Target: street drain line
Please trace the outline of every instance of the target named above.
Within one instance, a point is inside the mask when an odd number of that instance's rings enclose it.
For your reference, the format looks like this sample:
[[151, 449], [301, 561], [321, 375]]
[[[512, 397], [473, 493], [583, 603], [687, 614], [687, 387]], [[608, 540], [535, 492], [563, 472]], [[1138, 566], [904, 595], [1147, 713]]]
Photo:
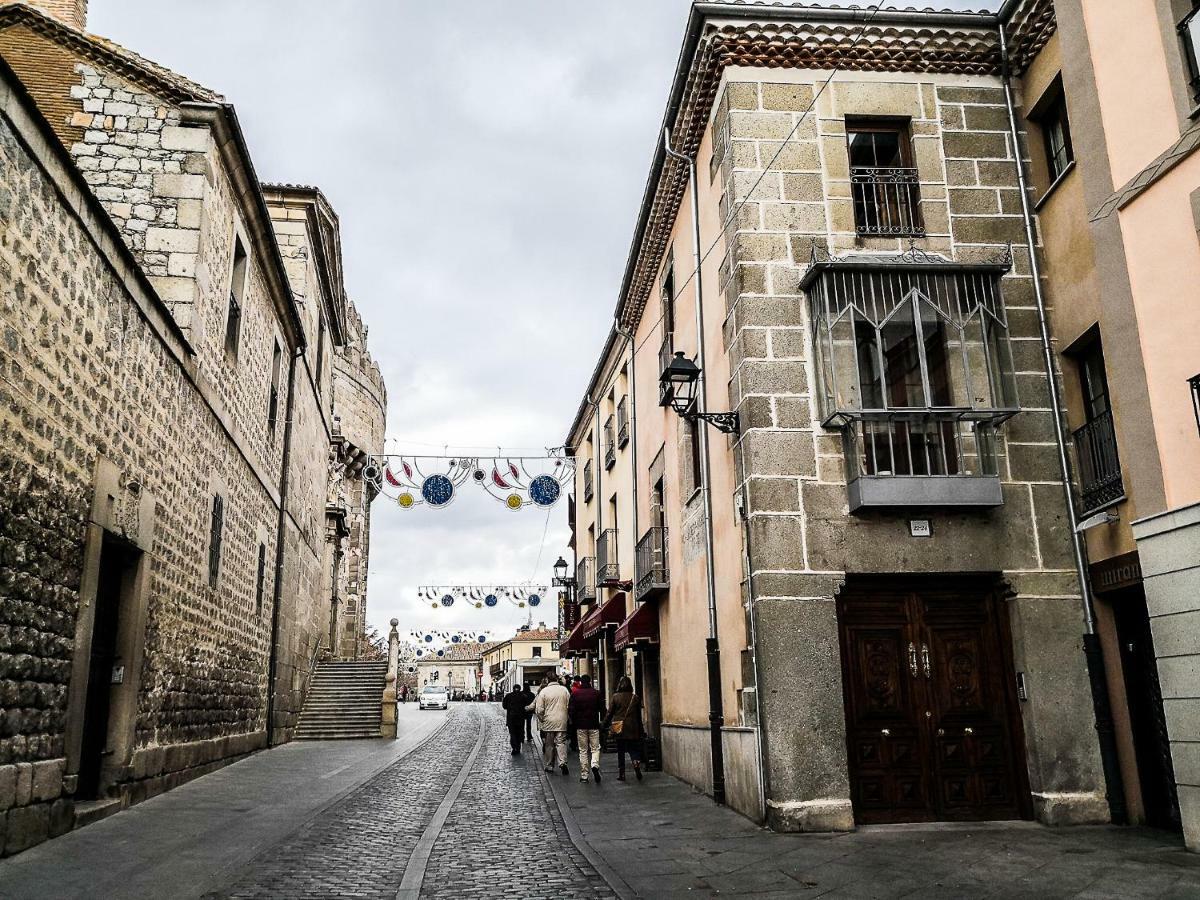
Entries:
[[474, 746], [449, 790], [421, 835], [408, 860], [400, 886], [396, 894], [396, 900], [418, 900], [429, 861], [436, 841], [482, 749], [487, 732], [485, 720], [479, 716], [479, 733]]

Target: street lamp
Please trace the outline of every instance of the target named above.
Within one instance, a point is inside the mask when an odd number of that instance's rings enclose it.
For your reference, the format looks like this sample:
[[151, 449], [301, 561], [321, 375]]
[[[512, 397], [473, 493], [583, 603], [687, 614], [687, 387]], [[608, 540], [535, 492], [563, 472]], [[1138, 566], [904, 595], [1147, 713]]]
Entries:
[[554, 578], [552, 582], [554, 586], [565, 586], [567, 581], [567, 573], [569, 565], [561, 555], [553, 565]]
[[667, 390], [672, 409], [681, 417], [692, 422], [699, 420], [710, 424], [723, 433], [729, 434], [738, 432], [739, 426], [739, 415], [735, 412], [702, 412], [695, 409], [701, 373], [700, 367], [682, 352], [677, 351], [660, 376], [660, 382]]

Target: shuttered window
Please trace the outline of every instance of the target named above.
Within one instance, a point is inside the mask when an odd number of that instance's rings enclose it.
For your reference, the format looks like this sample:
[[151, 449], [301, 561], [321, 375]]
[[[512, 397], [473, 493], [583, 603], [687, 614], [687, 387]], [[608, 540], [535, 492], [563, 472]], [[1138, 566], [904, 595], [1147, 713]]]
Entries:
[[265, 544], [260, 543], [258, 551], [256, 582], [256, 615], [261, 615], [263, 607], [263, 603], [265, 584], [266, 558], [266, 549]]
[[223, 524], [223, 498], [219, 495], [214, 495], [213, 499], [210, 528], [209, 569], [209, 583], [211, 587], [216, 587], [218, 580], [220, 567]]

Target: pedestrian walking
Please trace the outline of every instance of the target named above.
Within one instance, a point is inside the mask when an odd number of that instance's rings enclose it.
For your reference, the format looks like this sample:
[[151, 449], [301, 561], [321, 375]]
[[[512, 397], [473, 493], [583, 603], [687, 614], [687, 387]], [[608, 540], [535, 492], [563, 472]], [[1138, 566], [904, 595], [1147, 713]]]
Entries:
[[532, 709], [535, 698], [535, 694], [532, 689], [531, 685], [527, 683], [524, 687], [523, 696], [526, 704], [525, 727], [525, 739], [532, 743], [532, 721], [534, 714]]
[[526, 705], [522, 688], [520, 684], [514, 684], [511, 693], [504, 697], [502, 704], [506, 714], [506, 723], [510, 738], [511, 751], [514, 756], [520, 754], [524, 735], [524, 726], [526, 715], [525, 709]]
[[[572, 720], [568, 726], [570, 746], [572, 752], [578, 752], [578, 744], [576, 727]], [[581, 684], [580, 676], [568, 677], [566, 679], [566, 685], [571, 696], [578, 690]]]
[[641, 698], [635, 693], [630, 679], [626, 676], [621, 678], [612, 699], [612, 704], [607, 721], [607, 726], [615, 738], [618, 757], [618, 781], [625, 781], [625, 759], [627, 752], [630, 757], [636, 778], [641, 781], [643, 777], [641, 768], [643, 731], [641, 714], [642, 710]]
[[580, 767], [580, 782], [588, 782], [588, 768], [598, 784], [601, 780], [600, 761], [600, 722], [605, 717], [605, 713], [602, 695], [592, 687], [591, 675], [582, 675], [580, 687], [572, 694], [569, 703], [569, 713], [577, 736]]
[[547, 676], [541, 689], [538, 693], [533, 706], [539, 721], [539, 728], [542, 734], [544, 771], [553, 772], [556, 763], [564, 776], [568, 775], [566, 737], [570, 699], [569, 691], [557, 681]]

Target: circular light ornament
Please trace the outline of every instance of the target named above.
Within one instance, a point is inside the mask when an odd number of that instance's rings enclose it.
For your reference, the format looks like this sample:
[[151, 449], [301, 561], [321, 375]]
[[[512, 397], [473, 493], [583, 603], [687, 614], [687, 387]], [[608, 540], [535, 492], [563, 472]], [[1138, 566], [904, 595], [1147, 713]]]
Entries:
[[482, 634], [478, 636], [478, 643], [486, 643], [487, 641], [487, 636]]
[[548, 475], [538, 475], [532, 481], [528, 489], [530, 498], [535, 505], [544, 508], [552, 506], [558, 501], [561, 493], [561, 487], [556, 479]]
[[422, 649], [417, 649], [416, 652], [416, 656], [420, 656], [424, 655], [425, 651]]
[[483, 608], [483, 603], [481, 602], [476, 602], [475, 604], [475, 608], [479, 609]]
[[484, 602], [487, 607], [495, 607], [498, 603], [498, 597], [494, 594], [489, 594], [485, 597]]
[[451, 593], [446, 593], [440, 599], [441, 606], [448, 608], [453, 606], [455, 598]]
[[397, 496], [396, 502], [399, 507], [403, 509], [411, 509], [415, 504], [415, 497], [410, 492], [406, 491]]
[[427, 477], [422, 484], [421, 489], [422, 498], [432, 507], [441, 507], [450, 503], [454, 495], [454, 484], [447, 476], [440, 474], [435, 474]]
[[433, 643], [433, 635], [428, 633], [427, 632], [424, 636], [425, 643]]
[[506, 498], [505, 503], [507, 508], [514, 511], [520, 510], [524, 504], [520, 495], [513, 493]]
[[534, 607], [538, 606], [542, 602], [539, 594], [534, 593], [529, 596], [527, 601], [529, 606]]
[[451, 639], [452, 643], [459, 643], [461, 639], [459, 635], [455, 634]]
[[443, 657], [445, 652], [443, 649], [438, 649], [435, 654], [439, 657]]

